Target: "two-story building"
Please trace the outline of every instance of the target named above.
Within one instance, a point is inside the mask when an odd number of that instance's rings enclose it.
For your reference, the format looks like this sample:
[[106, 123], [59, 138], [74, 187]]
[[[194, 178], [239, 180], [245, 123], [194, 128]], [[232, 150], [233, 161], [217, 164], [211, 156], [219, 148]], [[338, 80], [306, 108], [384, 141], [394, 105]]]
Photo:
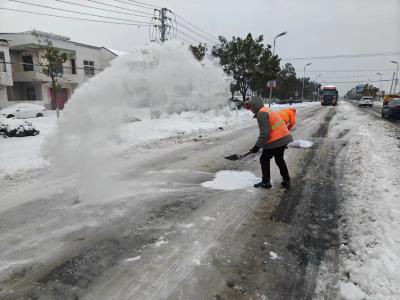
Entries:
[[[20, 102], [26, 102], [44, 105], [48, 109], [56, 109], [55, 101], [58, 101], [59, 108], [62, 108], [75, 89], [92, 77], [101, 72], [104, 68], [108, 67], [110, 63], [117, 55], [105, 47], [98, 47], [72, 41], [69, 37], [36, 31], [29, 31], [18, 33], [0, 33], [0, 107], [5, 107]], [[40, 55], [40, 46], [44, 41], [51, 41], [53, 47], [57, 48], [62, 53], [67, 54], [67, 60], [63, 65], [62, 77], [57, 79], [61, 87], [56, 90], [55, 97], [51, 97], [52, 92], [51, 83], [51, 79], [47, 76], [41, 73], [41, 69], [40, 62], [43, 61]]]

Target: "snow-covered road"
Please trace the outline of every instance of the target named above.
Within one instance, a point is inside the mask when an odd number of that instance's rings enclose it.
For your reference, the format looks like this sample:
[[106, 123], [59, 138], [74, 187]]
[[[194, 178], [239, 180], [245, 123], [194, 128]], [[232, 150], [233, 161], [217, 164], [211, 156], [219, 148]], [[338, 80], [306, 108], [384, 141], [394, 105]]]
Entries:
[[[0, 208], [0, 298], [77, 299], [263, 299], [337, 298], [341, 296], [350, 299], [376, 298], [395, 299], [398, 294], [394, 284], [399, 282], [397, 275], [390, 273], [375, 286], [365, 272], [372, 269], [377, 274], [382, 266], [378, 253], [385, 253], [393, 260], [400, 257], [395, 248], [399, 240], [389, 227], [394, 227], [399, 210], [393, 197], [398, 197], [398, 168], [391, 167], [389, 161], [398, 157], [398, 132], [347, 103], [342, 103], [337, 107], [323, 107], [313, 104], [298, 108], [298, 124], [293, 134], [296, 139], [314, 140], [315, 146], [310, 149], [288, 149], [287, 160], [293, 179], [293, 188], [288, 192], [279, 188], [279, 173], [273, 163], [273, 190], [254, 190], [250, 185], [260, 173], [258, 157], [250, 156], [240, 161], [233, 162], [222, 159], [228, 154], [245, 152], [253, 145], [257, 135], [255, 121], [249, 118], [249, 128], [238, 123], [236, 129], [213, 132], [201, 137], [196, 134], [170, 136], [143, 146], [128, 148], [112, 161], [112, 168], [108, 174], [93, 174], [95, 186], [85, 185], [86, 193], [80, 193], [81, 178], [75, 176], [63, 177], [38, 171], [2, 183], [4, 187]], [[212, 180], [221, 169], [235, 172], [219, 172], [219, 176], [242, 178], [237, 188], [213, 189], [216, 185], [202, 183]], [[375, 151], [385, 155], [377, 161], [365, 159]], [[378, 131], [379, 149], [368, 144]], [[387, 206], [374, 214], [376, 198]], [[365, 234], [371, 215], [375, 225]], [[365, 183], [370, 183], [368, 192], [360, 194]], [[371, 181], [381, 177], [379, 186]], [[366, 243], [372, 248], [365, 252]], [[372, 169], [374, 176], [367, 176]]]

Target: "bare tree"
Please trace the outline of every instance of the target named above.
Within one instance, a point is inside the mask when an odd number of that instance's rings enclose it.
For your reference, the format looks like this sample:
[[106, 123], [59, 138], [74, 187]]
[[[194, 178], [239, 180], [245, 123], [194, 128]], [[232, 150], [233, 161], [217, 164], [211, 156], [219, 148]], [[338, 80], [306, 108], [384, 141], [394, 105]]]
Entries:
[[56, 91], [61, 88], [58, 79], [63, 77], [63, 63], [65, 63], [67, 59], [67, 53], [61, 53], [58, 49], [54, 47], [49, 37], [45, 35], [43, 40], [40, 38], [44, 36], [37, 32], [33, 32], [33, 34], [37, 39], [39, 43], [39, 61], [38, 63], [41, 68], [41, 73], [47, 76], [51, 79], [51, 102], [55, 103], [56, 107], [57, 119], [59, 116], [59, 104], [56, 97]]

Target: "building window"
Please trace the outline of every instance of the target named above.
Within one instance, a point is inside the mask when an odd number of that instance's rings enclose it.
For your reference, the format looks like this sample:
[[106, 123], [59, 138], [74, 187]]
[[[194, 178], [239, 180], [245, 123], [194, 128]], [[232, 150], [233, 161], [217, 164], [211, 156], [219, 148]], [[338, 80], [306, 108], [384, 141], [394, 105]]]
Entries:
[[23, 55], [22, 57], [23, 65], [24, 63], [23, 67], [24, 71], [33, 71], [34, 69], [32, 56], [30, 55]]
[[94, 74], [94, 61], [90, 61], [84, 60], [84, 71], [85, 75], [93, 76]]
[[76, 74], [76, 63], [75, 59], [71, 59], [71, 66], [72, 74]]
[[27, 89], [26, 87], [27, 99], [28, 100], [36, 100], [36, 94], [35, 87], [28, 87]]
[[4, 52], [0, 52], [0, 72], [7, 72], [5, 58]]

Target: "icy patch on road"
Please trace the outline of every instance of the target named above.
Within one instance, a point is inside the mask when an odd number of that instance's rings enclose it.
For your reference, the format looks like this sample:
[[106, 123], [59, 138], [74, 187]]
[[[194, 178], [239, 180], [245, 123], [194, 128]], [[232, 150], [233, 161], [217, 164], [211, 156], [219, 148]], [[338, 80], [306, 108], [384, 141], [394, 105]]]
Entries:
[[254, 184], [255, 184], [261, 181], [261, 179], [257, 177], [252, 173], [248, 171], [236, 171], [224, 170], [216, 173], [214, 180], [202, 183], [202, 186], [208, 188], [220, 190], [233, 190], [242, 189], [253, 188]]
[[137, 256], [135, 257], [129, 258], [124, 261], [128, 262], [131, 262], [136, 261], [141, 259], [141, 256]]

